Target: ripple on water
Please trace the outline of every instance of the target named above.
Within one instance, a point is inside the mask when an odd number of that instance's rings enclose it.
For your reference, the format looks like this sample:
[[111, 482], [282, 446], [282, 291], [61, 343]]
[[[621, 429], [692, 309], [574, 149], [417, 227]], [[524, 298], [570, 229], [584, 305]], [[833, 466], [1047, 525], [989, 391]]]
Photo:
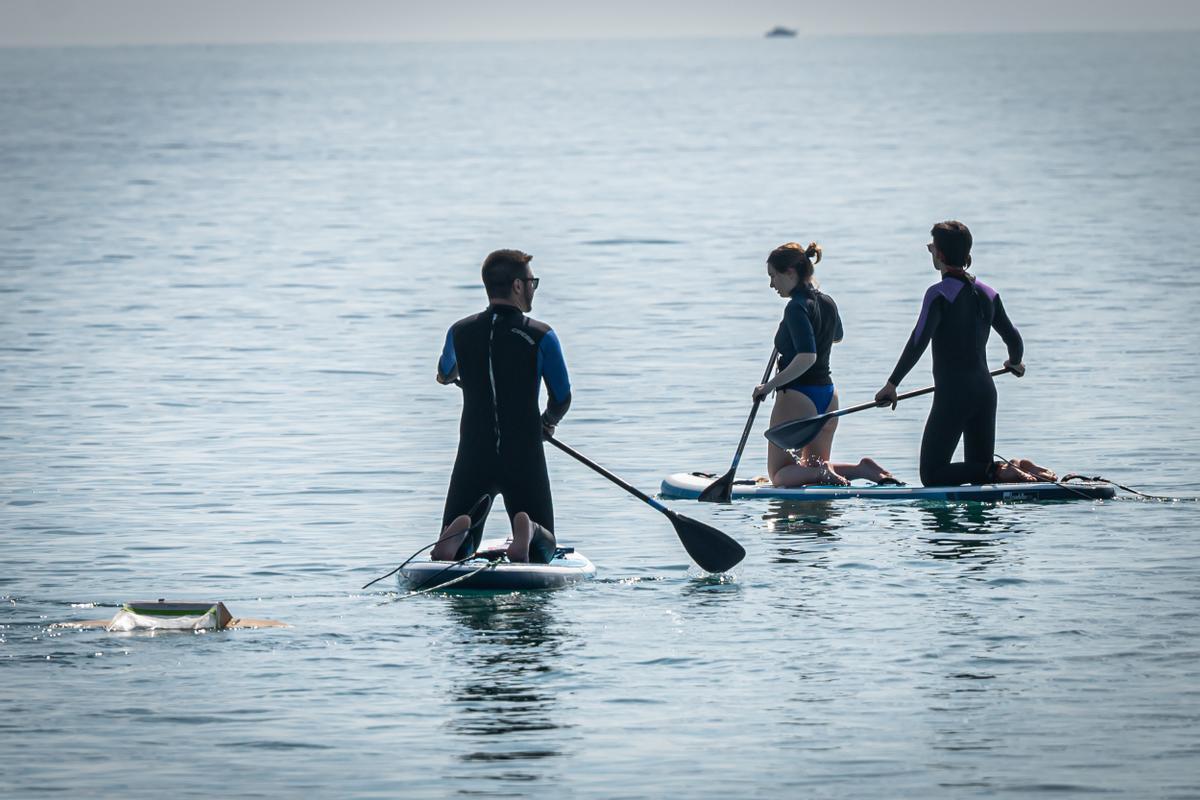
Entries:
[[[670, 503], [734, 536], [749, 552], [731, 576], [700, 574], [660, 516], [551, 449], [557, 528], [598, 564], [599, 580], [539, 596], [405, 595], [357, 588], [432, 537], [453, 459], [461, 395], [431, 380], [448, 324], [484, 306], [477, 265], [493, 246], [530, 247], [542, 282], [533, 314], [555, 325], [571, 367], [575, 402], [560, 431], [569, 442], [643, 489], [680, 468], [726, 469], [782, 307], [761, 274], [768, 248], [803, 234], [828, 245], [818, 274], [847, 325], [832, 362], [844, 406], [868, 399], [893, 364], [927, 283], [928, 177], [988, 191], [960, 194], [951, 212], [977, 229], [977, 272], [999, 288], [1026, 341], [1031, 374], [999, 381], [998, 449], [1169, 494], [1196, 495], [1194, 328], [1161, 321], [1190, 318], [1196, 280], [1187, 269], [1200, 232], [1177, 201], [1195, 194], [1194, 34], [949, 38], [933, 54], [900, 39], [806, 41], [802, 52], [753, 41], [377, 47], [0, 49], [5, 89], [31, 101], [6, 104], [9, 206], [5, 212], [0, 411], [0, 586], [1, 730], [0, 782], [12, 796], [429, 796], [967, 796], [1100, 793], [1163, 797], [1195, 794], [1200, 503], [1113, 502], [1056, 504]], [[106, 615], [122, 599], [224, 597], [234, 613], [286, 620], [291, 629], [157, 636], [49, 629], [63, 618]], [[834, 457], [872, 456], [914, 482], [926, 401], [841, 419]], [[784, 173], [838, 191], [790, 194], [804, 221], [762, 192]], [[1117, 259], [1132, 229], [1175, 245], [1149, 259]], [[964, 87], [953, 110], [926, 101], [951, 61]], [[765, 469], [764, 408], [746, 448], [742, 475]], [[497, 120], [533, 108], [535, 125], [490, 125], [485, 143], [465, 120]], [[515, 175], [538, 190], [497, 204], [495, 195]], [[1088, 272], [1044, 269], [1048, 254], [1067, 253]], [[796, 126], [796, 97], [820, 111], [820, 124]], [[1047, 227], [1047, 214], [1064, 208], [1072, 224]], [[130, 751], [157, 768], [127, 769]]]

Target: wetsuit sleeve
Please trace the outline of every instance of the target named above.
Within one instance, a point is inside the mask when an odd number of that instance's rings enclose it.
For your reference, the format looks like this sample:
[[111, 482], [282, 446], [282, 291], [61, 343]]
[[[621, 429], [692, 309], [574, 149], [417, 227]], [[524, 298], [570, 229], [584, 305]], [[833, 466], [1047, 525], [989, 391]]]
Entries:
[[839, 313], [836, 318], [833, 336], [833, 342], [838, 343], [842, 341], [844, 337], [844, 331], [842, 321]]
[[994, 310], [992, 326], [1001, 337], [1007, 346], [1010, 362], [1014, 364], [1021, 363], [1023, 355], [1023, 341], [1019, 332], [1010, 320], [1003, 306], [1000, 296], [997, 294], [994, 299]]
[[916, 325], [904, 348], [898, 361], [888, 380], [894, 387], [898, 385], [922, 356], [941, 320], [945, 299], [935, 286], [929, 289], [925, 296], [921, 312]]
[[450, 382], [454, 377], [457, 370], [457, 360], [453, 337], [453, 327], [447, 333], [443, 349], [440, 357], [438, 361], [438, 375], [445, 382]]
[[798, 302], [790, 302], [785, 309], [784, 322], [797, 354], [804, 353], [816, 353], [817, 350], [815, 336], [810, 319], [803, 305]]
[[546, 410], [543, 415], [543, 421], [550, 426], [557, 425], [569, 408], [571, 401], [571, 388], [568, 373], [560, 343], [554, 331], [550, 329], [540, 341], [538, 351], [539, 370], [547, 387], [549, 396]]

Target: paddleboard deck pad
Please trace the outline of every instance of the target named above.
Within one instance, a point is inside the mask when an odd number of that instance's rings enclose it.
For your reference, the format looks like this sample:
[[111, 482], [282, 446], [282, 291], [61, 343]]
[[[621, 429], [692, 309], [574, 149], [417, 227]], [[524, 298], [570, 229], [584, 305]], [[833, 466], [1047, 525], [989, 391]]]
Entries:
[[443, 561], [415, 561], [399, 569], [398, 578], [401, 587], [414, 591], [443, 587], [448, 591], [467, 590], [498, 591], [539, 590], [555, 589], [594, 578], [597, 569], [588, 558], [570, 548], [558, 548], [554, 558], [547, 564], [509, 562], [495, 557], [507, 550], [508, 541], [501, 539], [483, 540], [474, 559], [459, 564]]
[[[924, 500], [928, 501], [1033, 502], [1043, 501], [1108, 499], [1116, 495], [1112, 485], [1092, 482], [1072, 482], [1068, 484], [1038, 483], [994, 484], [944, 487], [859, 485], [851, 486], [811, 486], [788, 488], [776, 487], [766, 480], [758, 481], [735, 481], [732, 487], [732, 499], [770, 498], [797, 501], [825, 501], [853, 498], [894, 501]], [[666, 499], [696, 499], [719, 476], [702, 473], [674, 473], [662, 481], [660, 495]]]

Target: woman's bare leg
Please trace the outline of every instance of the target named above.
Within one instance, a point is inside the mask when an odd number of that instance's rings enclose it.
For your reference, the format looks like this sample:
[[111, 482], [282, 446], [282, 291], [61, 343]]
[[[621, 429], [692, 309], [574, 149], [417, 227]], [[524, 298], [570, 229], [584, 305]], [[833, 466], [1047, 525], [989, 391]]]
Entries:
[[[790, 487], [817, 484], [829, 484], [846, 485], [848, 481], [829, 468], [828, 457], [838, 419], [834, 418], [827, 423], [815, 440], [803, 449], [798, 460], [773, 444], [768, 444], [768, 469], [773, 485], [783, 487]], [[810, 398], [798, 391], [776, 392], [771, 421], [772, 426], [795, 419], [815, 416], [817, 411]]]
[[[864, 458], [855, 464], [843, 462], [834, 463], [830, 461], [833, 440], [838, 424], [838, 418], [834, 417], [827, 421], [820, 433], [803, 451], [804, 459], [814, 458], [827, 465], [833, 476], [847, 480], [823, 481], [841, 483], [860, 478], [878, 482], [886, 478], [894, 478], [891, 474], [872, 459]], [[838, 410], [840, 406], [836, 389], [825, 413]]]
[[802, 456], [792, 464], [784, 467], [775, 473], [772, 482], [776, 487], [794, 487], [810, 485], [849, 485], [849, 481], [832, 470], [827, 462], [823, 462], [817, 459]]
[[445, 528], [438, 542], [431, 551], [431, 559], [439, 561], [454, 561], [456, 555], [471, 524], [470, 516], [464, 514], [457, 517]]

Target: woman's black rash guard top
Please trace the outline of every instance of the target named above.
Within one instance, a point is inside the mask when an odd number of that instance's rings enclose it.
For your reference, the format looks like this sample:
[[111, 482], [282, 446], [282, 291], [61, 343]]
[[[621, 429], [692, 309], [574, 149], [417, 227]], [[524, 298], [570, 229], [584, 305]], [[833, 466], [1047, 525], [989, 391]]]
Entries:
[[[571, 401], [571, 387], [559, 340], [549, 325], [526, 316], [515, 306], [496, 304], [482, 312], [456, 322], [448, 332], [438, 368], [443, 379], [452, 378], [456, 368], [464, 399], [460, 428], [460, 448], [481, 457], [495, 455], [506, 461], [513, 459], [505, 468], [521, 469], [521, 459], [534, 450], [541, 454], [542, 422], [555, 426], [567, 411]], [[546, 413], [539, 416], [539, 393], [544, 379], [549, 395]]]
[[816, 353], [816, 362], [800, 376], [779, 389], [789, 389], [799, 385], [819, 386], [830, 385], [832, 381], [830, 371], [830, 354], [833, 343], [842, 341], [843, 327], [837, 307], [832, 298], [807, 285], [800, 285], [793, 290], [775, 337], [774, 342], [779, 354], [778, 369], [783, 371], [798, 353]]
[[943, 384], [950, 384], [958, 377], [971, 377], [988, 372], [986, 346], [993, 327], [1005, 342], [1011, 363], [1020, 363], [1023, 355], [1023, 341], [1018, 331], [1008, 318], [999, 294], [988, 285], [966, 276], [948, 275], [927, 290], [917, 323], [889, 379], [896, 387], [917, 362], [932, 339], [934, 380], [940, 391]]

